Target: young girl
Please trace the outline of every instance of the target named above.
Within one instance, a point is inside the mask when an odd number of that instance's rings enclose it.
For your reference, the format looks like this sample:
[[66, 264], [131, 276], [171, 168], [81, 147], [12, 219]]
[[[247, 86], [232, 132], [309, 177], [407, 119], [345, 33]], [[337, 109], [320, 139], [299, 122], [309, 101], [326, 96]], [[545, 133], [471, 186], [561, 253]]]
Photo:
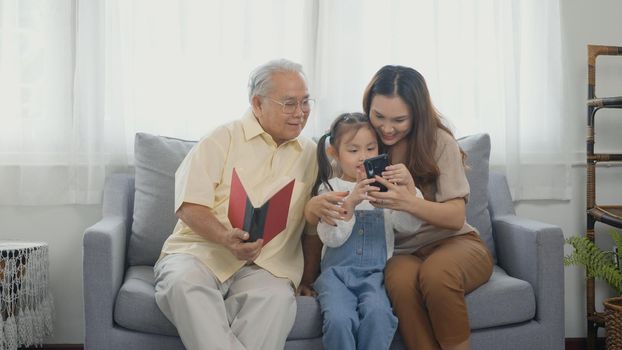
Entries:
[[[333, 225], [320, 221], [317, 228], [319, 236], [325, 246], [322, 253], [321, 273], [314, 284], [323, 316], [323, 343], [325, 349], [389, 349], [397, 327], [397, 319], [393, 314], [383, 283], [383, 272], [387, 259], [393, 254], [394, 229], [403, 232], [415, 232], [421, 225], [421, 220], [403, 212], [373, 208], [367, 193], [380, 190], [372, 185], [375, 179], [366, 179], [364, 175], [363, 160], [378, 155], [379, 144], [377, 136], [367, 117], [361, 113], [346, 113], [339, 116], [333, 123], [328, 134], [324, 135], [318, 142], [318, 158], [319, 172], [313, 191], [313, 196], [328, 191], [348, 191], [349, 195], [340, 203], [344, 216]], [[341, 173], [341, 177], [332, 177], [332, 168], [327, 153], [337, 162]], [[329, 145], [325, 148], [325, 142], [328, 137]]]

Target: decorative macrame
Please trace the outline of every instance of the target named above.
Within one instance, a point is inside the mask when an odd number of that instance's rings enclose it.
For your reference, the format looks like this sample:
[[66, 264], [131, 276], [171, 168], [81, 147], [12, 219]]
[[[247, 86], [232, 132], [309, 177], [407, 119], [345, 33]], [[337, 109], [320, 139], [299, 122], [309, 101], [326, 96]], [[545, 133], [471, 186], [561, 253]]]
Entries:
[[0, 350], [15, 350], [19, 347], [28, 347], [34, 345], [42, 345], [45, 336], [51, 335], [53, 330], [53, 301], [48, 285], [48, 247], [46, 243], [32, 243], [8, 241], [0, 241]]

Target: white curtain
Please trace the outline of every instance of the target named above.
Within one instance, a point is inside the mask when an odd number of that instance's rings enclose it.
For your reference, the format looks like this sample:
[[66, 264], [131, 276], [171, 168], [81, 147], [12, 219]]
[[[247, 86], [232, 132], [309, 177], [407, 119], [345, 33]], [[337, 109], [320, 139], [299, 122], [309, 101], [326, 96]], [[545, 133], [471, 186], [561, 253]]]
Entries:
[[492, 166], [507, 173], [515, 199], [568, 199], [568, 165], [561, 130], [561, 95], [559, 6], [557, 0], [541, 2], [534, 0], [500, 2], [492, 0], [437, 1], [311, 0], [212, 1], [134, 0], [64, 0], [52, 1], [0, 0], [0, 204], [39, 204], [98, 203], [105, 175], [133, 164], [133, 134], [139, 131], [197, 140], [215, 126], [239, 117], [248, 105], [246, 86], [248, 74], [254, 67], [270, 59], [284, 57], [302, 63], [309, 78], [311, 92], [318, 102], [304, 133], [309, 136], [321, 134], [340, 111], [361, 110], [362, 91], [374, 72], [387, 63], [413, 66], [426, 77], [434, 102], [459, 136], [479, 132], [489, 132], [493, 143]]
[[491, 135], [492, 144], [491, 167], [506, 173], [514, 199], [568, 199], [570, 195], [568, 152], [562, 130], [560, 13], [558, 1], [435, 0], [399, 1], [384, 2], [371, 0], [347, 0], [341, 1], [321, 0], [319, 5], [318, 28], [318, 49], [316, 53], [315, 92], [321, 102], [316, 111], [323, 117], [316, 120], [317, 128], [326, 127], [336, 111], [361, 110], [361, 95], [371, 76], [384, 64], [396, 64], [410, 66], [421, 72], [426, 79], [434, 103], [447, 120], [457, 136], [485, 132]]
[[72, 109], [72, 82], [74, 69], [73, 42], [74, 35], [73, 16], [73, 2], [66, 0], [50, 1], [0, 0], [0, 204], [40, 203], [63, 203], [75, 201], [76, 185], [74, 170], [68, 166], [73, 159], [71, 133], [73, 120]]

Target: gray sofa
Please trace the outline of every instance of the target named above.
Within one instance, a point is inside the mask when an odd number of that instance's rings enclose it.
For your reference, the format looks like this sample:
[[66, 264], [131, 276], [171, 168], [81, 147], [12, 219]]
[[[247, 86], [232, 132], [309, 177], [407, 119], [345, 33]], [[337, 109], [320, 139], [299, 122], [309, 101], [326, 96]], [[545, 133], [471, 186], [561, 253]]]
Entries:
[[[103, 201], [103, 218], [85, 231], [83, 240], [84, 250], [83, 264], [85, 312], [85, 346], [87, 350], [110, 349], [184, 349], [175, 328], [158, 309], [154, 299], [154, 277], [152, 267], [158, 257], [163, 242], [170, 233], [176, 221], [173, 211], [174, 172], [194, 142], [146, 134], [137, 134], [135, 148], [135, 174], [113, 174], [107, 179]], [[562, 349], [564, 345], [564, 305], [563, 236], [560, 228], [516, 216], [504, 175], [489, 173], [488, 161], [490, 149], [489, 135], [479, 134], [460, 139], [459, 143], [469, 156], [467, 176], [471, 187], [471, 195], [467, 207], [468, 221], [476, 227], [493, 254], [496, 263], [491, 280], [466, 296], [472, 331], [472, 349]], [[295, 323], [286, 343], [286, 349], [321, 349], [321, 317], [316, 300], [309, 297], [298, 297], [298, 310]], [[397, 334], [392, 349], [403, 349]]]

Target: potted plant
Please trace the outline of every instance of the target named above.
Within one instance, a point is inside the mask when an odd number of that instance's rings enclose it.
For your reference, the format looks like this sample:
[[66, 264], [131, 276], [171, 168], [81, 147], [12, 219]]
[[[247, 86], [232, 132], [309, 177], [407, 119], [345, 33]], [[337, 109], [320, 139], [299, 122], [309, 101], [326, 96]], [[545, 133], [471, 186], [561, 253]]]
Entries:
[[571, 245], [574, 249], [572, 253], [564, 257], [564, 262], [565, 266], [572, 265], [584, 266], [587, 276], [603, 280], [607, 283], [618, 293], [618, 297], [613, 297], [603, 300], [603, 304], [605, 308], [605, 325], [607, 332], [607, 349], [618, 349], [622, 347], [622, 271], [620, 263], [622, 252], [622, 235], [615, 230], [611, 230], [610, 234], [615, 244], [613, 251], [606, 251], [599, 248], [590, 240], [585, 236], [574, 236], [566, 239], [566, 243]]

